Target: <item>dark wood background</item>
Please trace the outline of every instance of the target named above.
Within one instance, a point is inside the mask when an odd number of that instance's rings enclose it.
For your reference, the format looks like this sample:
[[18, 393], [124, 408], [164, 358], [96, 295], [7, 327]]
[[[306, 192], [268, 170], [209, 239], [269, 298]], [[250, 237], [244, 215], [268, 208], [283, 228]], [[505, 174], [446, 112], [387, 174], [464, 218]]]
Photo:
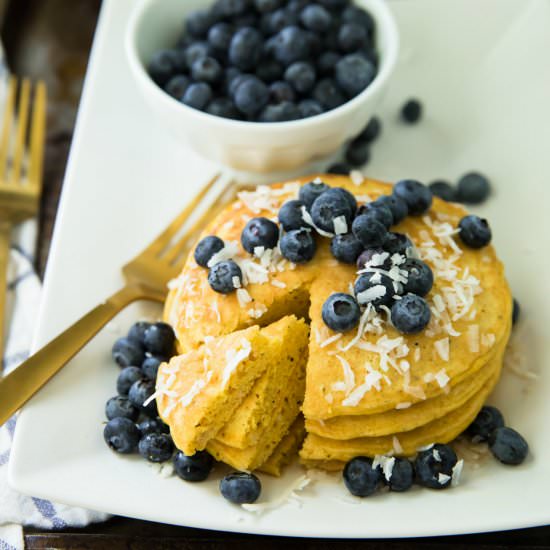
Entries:
[[[47, 141], [37, 269], [42, 275], [47, 260], [50, 241], [86, 65], [101, 2], [97, 0], [13, 0], [8, 7], [2, 29], [2, 36], [11, 68], [16, 74], [45, 79], [48, 85], [49, 105]], [[51, 533], [32, 529], [25, 530], [26, 547], [34, 549], [57, 548], [123, 550], [175, 549], [212, 550], [231, 548], [249, 550], [260, 548], [267, 550], [281, 547], [304, 550], [315, 549], [341, 549], [400, 550], [426, 548], [450, 548], [457, 550], [472, 548], [489, 548], [493, 550], [508, 548], [525, 549], [550, 548], [550, 527], [468, 536], [384, 541], [368, 540], [361, 541], [298, 539], [238, 535], [179, 527], [116, 517], [105, 523], [93, 525], [82, 529], [68, 529]], [[510, 506], [517, 506], [521, 500], [518, 495], [510, 494]], [[396, 534], [399, 529], [399, 518], [395, 518]], [[183, 508], [193, 503], [181, 502]]]

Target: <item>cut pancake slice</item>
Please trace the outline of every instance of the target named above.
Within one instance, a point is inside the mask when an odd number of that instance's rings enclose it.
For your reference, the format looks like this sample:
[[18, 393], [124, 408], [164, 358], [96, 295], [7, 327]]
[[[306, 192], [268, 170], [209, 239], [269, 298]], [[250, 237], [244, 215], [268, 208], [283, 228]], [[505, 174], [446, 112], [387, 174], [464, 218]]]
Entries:
[[299, 414], [289, 431], [281, 441], [272, 454], [257, 470], [277, 477], [281, 475], [282, 471], [292, 460], [297, 455], [305, 436], [305, 428], [303, 416]]
[[397, 433], [392, 436], [358, 438], [346, 441], [324, 438], [314, 434], [308, 434], [300, 454], [302, 460], [310, 466], [316, 465], [321, 468], [325, 462], [330, 465], [331, 461], [345, 462], [357, 456], [374, 456], [380, 454], [393, 454], [397, 456], [410, 456], [415, 454], [419, 448], [434, 443], [448, 443], [462, 433], [475, 417], [498, 380], [500, 369], [483, 387], [478, 393], [459, 408], [446, 415], [423, 426], [407, 432]]
[[256, 444], [244, 449], [240, 449], [228, 446], [214, 439], [208, 443], [207, 449], [216, 459], [232, 466], [237, 469], [251, 471], [256, 469], [267, 460], [288, 432], [290, 427], [298, 415], [303, 398], [304, 390], [303, 377], [301, 382], [288, 388], [288, 394], [283, 403], [283, 407], [271, 412], [271, 421]]
[[504, 345], [500, 344], [493, 359], [484, 367], [452, 388], [448, 394], [443, 394], [428, 400], [422, 401], [407, 408], [394, 409], [386, 412], [371, 415], [351, 416], [341, 416], [323, 421], [307, 420], [306, 425], [307, 431], [326, 438], [344, 440], [366, 437], [373, 437], [384, 436], [409, 431], [442, 417], [463, 405], [476, 394], [500, 370]]
[[274, 357], [263, 375], [257, 380], [249, 394], [216, 436], [216, 442], [238, 449], [244, 449], [260, 443], [266, 436], [278, 415], [282, 415], [290, 419], [284, 429], [285, 433], [300, 410], [305, 390], [305, 370], [307, 355], [309, 328], [303, 319], [298, 320], [295, 316], [287, 316], [262, 330], [262, 334], [269, 339], [274, 350]]

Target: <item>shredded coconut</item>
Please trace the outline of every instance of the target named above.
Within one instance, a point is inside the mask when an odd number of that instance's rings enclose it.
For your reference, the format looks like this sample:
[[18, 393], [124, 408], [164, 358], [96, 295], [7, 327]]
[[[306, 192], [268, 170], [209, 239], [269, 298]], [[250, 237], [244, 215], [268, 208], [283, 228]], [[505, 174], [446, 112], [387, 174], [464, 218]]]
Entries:
[[396, 405], [396, 410], [400, 410], [409, 408], [412, 404], [411, 402], [401, 402]]
[[450, 379], [448, 375], [447, 374], [445, 369], [441, 369], [438, 373], [435, 374], [434, 378], [440, 387], [442, 388], [446, 387]]
[[252, 298], [246, 289], [242, 288], [238, 288], [236, 292], [237, 299], [239, 303], [239, 306], [242, 307], [246, 306], [248, 303], [252, 302]]
[[455, 465], [452, 470], [452, 474], [451, 485], [456, 487], [459, 483], [464, 464], [464, 460], [460, 458]]
[[396, 454], [401, 454], [403, 453], [403, 449], [399, 440], [397, 437], [398, 436], [393, 436], [392, 441], [393, 445], [393, 449]]
[[360, 171], [356, 170], [352, 170], [350, 173], [350, 178], [354, 185], [359, 186], [363, 183], [364, 179], [363, 175]]
[[476, 323], [468, 327], [467, 337], [468, 339], [468, 345], [469, 349], [472, 353], [476, 353], [480, 351], [479, 340], [479, 327]]
[[239, 349], [230, 349], [226, 351], [226, 365], [223, 371], [222, 386], [225, 387], [231, 375], [242, 361], [249, 357], [252, 349], [249, 340], [242, 338]]
[[276, 280], [277, 279], [272, 279], [271, 281], [271, 285], [278, 288], [286, 288], [287, 285], [282, 281]]
[[214, 254], [210, 259], [207, 264], [208, 267], [212, 267], [216, 264], [222, 261], [226, 261], [235, 258], [239, 251], [239, 246], [237, 241], [224, 241], [224, 248]]
[[344, 234], [348, 232], [348, 227], [347, 222], [345, 216], [339, 216], [333, 219], [334, 231], [335, 234], [338, 235]]
[[296, 493], [304, 490], [308, 485], [313, 480], [305, 475], [302, 475], [296, 479], [280, 497], [270, 502], [261, 503], [243, 504], [241, 505], [244, 510], [255, 513], [262, 513], [279, 507], [290, 501], [297, 501], [300, 497]]
[[449, 337], [445, 337], [445, 338], [435, 341], [434, 344], [435, 349], [442, 360], [447, 362], [449, 361], [450, 345]]
[[323, 348], [327, 346], [340, 339], [343, 335], [342, 333], [338, 333], [323, 341], [319, 341], [319, 339], [317, 339], [320, 348]]

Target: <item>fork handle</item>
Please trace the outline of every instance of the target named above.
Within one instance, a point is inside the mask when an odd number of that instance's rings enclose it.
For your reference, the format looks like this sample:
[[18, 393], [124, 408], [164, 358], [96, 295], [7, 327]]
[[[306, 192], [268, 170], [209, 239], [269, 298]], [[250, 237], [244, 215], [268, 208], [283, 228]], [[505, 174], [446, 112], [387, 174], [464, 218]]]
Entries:
[[7, 275], [9, 256], [9, 250], [11, 230], [11, 225], [7, 223], [0, 223], [0, 371], [1, 373], [3, 362], [4, 346], [6, 326], [5, 324], [6, 314]]
[[90, 311], [79, 320], [29, 358], [11, 373], [0, 380], [0, 425], [2, 425], [60, 370], [104, 325], [129, 304], [139, 299], [148, 299], [162, 302], [165, 296], [160, 293], [154, 292], [137, 285], [127, 285], [104, 302]]

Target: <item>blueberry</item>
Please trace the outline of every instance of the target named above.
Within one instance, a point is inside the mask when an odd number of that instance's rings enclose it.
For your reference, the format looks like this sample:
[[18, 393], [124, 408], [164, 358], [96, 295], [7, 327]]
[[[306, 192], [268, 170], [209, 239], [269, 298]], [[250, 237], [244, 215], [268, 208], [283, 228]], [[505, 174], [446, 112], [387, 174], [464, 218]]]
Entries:
[[186, 32], [191, 36], [195, 38], [204, 38], [215, 21], [214, 18], [209, 10], [198, 10], [190, 13], [186, 18], [185, 25]]
[[428, 211], [432, 203], [432, 194], [429, 188], [423, 184], [415, 180], [409, 179], [397, 181], [393, 188], [393, 194], [406, 202], [408, 209], [408, 213], [411, 215], [421, 215]]
[[320, 4], [327, 8], [327, 9], [336, 11], [344, 7], [348, 4], [349, 4], [350, 0], [317, 0], [319, 4]]
[[415, 461], [416, 480], [422, 486], [434, 489], [443, 489], [450, 486], [454, 467], [457, 462], [457, 457], [450, 445], [436, 444], [428, 450], [419, 452]]
[[278, 122], [284, 122], [300, 119], [300, 112], [298, 108], [293, 102], [284, 101], [274, 105], [268, 105], [260, 114], [258, 121], [263, 122], [271, 123]]
[[127, 396], [130, 388], [133, 383], [143, 378], [143, 373], [140, 367], [133, 366], [129, 366], [121, 370], [117, 379], [116, 386], [118, 394], [122, 396]]
[[136, 451], [141, 434], [134, 422], [127, 418], [121, 417], [117, 417], [109, 421], [104, 428], [104, 439], [108, 446], [114, 451], [124, 454], [129, 454]]
[[270, 101], [275, 104], [285, 102], [294, 102], [296, 98], [296, 95], [292, 87], [286, 82], [280, 81], [276, 81], [271, 84], [269, 88]]
[[211, 27], [208, 33], [208, 41], [215, 50], [223, 52], [227, 52], [234, 34], [234, 30], [233, 26], [225, 22], [220, 22]]
[[344, 52], [354, 52], [367, 45], [368, 37], [366, 29], [357, 23], [352, 22], [348, 23], [345, 23], [340, 27], [338, 35], [338, 42], [340, 49]]
[[260, 33], [256, 29], [249, 27], [245, 27], [238, 30], [234, 35], [231, 41], [229, 49], [229, 59], [233, 65], [242, 70], [250, 70], [256, 67], [261, 58], [263, 45], [263, 39]]
[[369, 37], [373, 34], [375, 25], [374, 21], [371, 15], [365, 10], [354, 5], [351, 5], [346, 7], [343, 11], [341, 16], [342, 22], [347, 23], [352, 23], [357, 24], [363, 27]]
[[203, 238], [198, 244], [195, 249], [194, 258], [197, 264], [203, 267], [207, 267], [208, 262], [212, 257], [215, 254], [223, 249], [225, 245], [223, 240], [216, 236], [211, 235]]
[[507, 427], [499, 427], [491, 433], [489, 440], [489, 448], [494, 456], [502, 463], [510, 465], [518, 465], [522, 463], [527, 456], [529, 448], [527, 442], [518, 432], [511, 428]]
[[243, 81], [236, 89], [234, 96], [234, 101], [237, 108], [246, 115], [252, 116], [262, 110], [268, 102], [269, 98], [269, 90], [265, 84], [256, 77], [252, 76]]
[[186, 65], [184, 55], [175, 50], [162, 50], [155, 53], [149, 62], [148, 69], [149, 74], [155, 83], [162, 87], [170, 80], [173, 75], [184, 70]]
[[482, 174], [475, 172], [470, 172], [460, 178], [457, 185], [457, 201], [468, 204], [479, 204], [485, 201], [488, 197], [490, 193], [490, 185], [488, 179]]
[[354, 264], [361, 253], [363, 249], [362, 243], [351, 233], [337, 235], [332, 238], [330, 248], [333, 256], [340, 261], [345, 263]]
[[214, 463], [214, 461], [211, 455], [205, 451], [199, 451], [190, 456], [186, 455], [181, 451], [178, 451], [173, 458], [174, 469], [177, 475], [185, 481], [194, 482], [204, 481], [209, 475]]
[[280, 63], [273, 59], [266, 59], [261, 61], [257, 67], [255, 72], [256, 76], [266, 83], [271, 83], [280, 80], [283, 76], [284, 72], [284, 68]]
[[354, 97], [363, 91], [374, 79], [376, 75], [376, 69], [374, 65], [362, 56], [357, 54], [351, 54], [342, 58], [337, 64], [335, 70], [335, 75], [336, 81], [342, 90], [350, 97]]
[[379, 205], [385, 206], [390, 209], [393, 217], [393, 224], [398, 224], [406, 218], [408, 214], [408, 208], [407, 204], [404, 200], [399, 197], [395, 195], [383, 195], [374, 201], [374, 204]]
[[327, 110], [331, 110], [340, 106], [346, 102], [346, 99], [336, 82], [331, 78], [325, 78], [317, 82], [312, 93], [312, 98], [318, 102]]
[[490, 436], [493, 431], [505, 425], [504, 418], [501, 412], [496, 407], [488, 406], [484, 406], [480, 411], [474, 420], [466, 430], [467, 435], [471, 437], [474, 442], [488, 441]]
[[462, 218], [459, 223], [459, 227], [460, 231], [459, 236], [465, 245], [471, 248], [478, 249], [488, 245], [491, 241], [492, 235], [490, 227], [487, 220], [474, 215], [469, 215]]
[[437, 180], [429, 184], [429, 188], [434, 196], [436, 196], [448, 202], [453, 202], [457, 200], [457, 194], [455, 188], [449, 183], [445, 181], [441, 180]]
[[220, 16], [228, 18], [239, 16], [245, 14], [249, 6], [249, 0], [217, 0], [215, 7]]
[[145, 353], [141, 345], [125, 337], [117, 339], [112, 348], [112, 356], [115, 361], [120, 367], [135, 366], [141, 365], [145, 357]]
[[432, 289], [434, 279], [432, 270], [427, 264], [420, 260], [415, 258], [409, 258], [398, 267], [407, 272], [407, 282], [403, 284], [403, 292], [414, 294], [423, 297]]
[[388, 270], [391, 268], [391, 260], [388, 254], [380, 247], [369, 247], [361, 252], [357, 259], [356, 265], [358, 270], [362, 270], [365, 269], [367, 262], [372, 267], [377, 267], [381, 269]]
[[371, 458], [360, 456], [352, 459], [346, 463], [343, 472], [343, 477], [344, 483], [351, 494], [360, 497], [366, 497], [371, 495], [378, 491], [382, 484], [382, 476], [379, 468], [373, 468], [373, 463]]
[[189, 78], [183, 75], [172, 76], [163, 89], [172, 97], [178, 100], [182, 99], [185, 93], [191, 82], [190, 82]]
[[242, 472], [234, 472], [222, 478], [219, 485], [222, 496], [230, 502], [237, 504], [253, 503], [259, 498], [261, 491], [261, 482], [254, 474]]
[[354, 291], [356, 299], [359, 305], [364, 306], [370, 303], [378, 311], [384, 306], [390, 307], [394, 301], [393, 297], [396, 293], [392, 279], [386, 275], [378, 272], [367, 272], [359, 276], [354, 283]]
[[298, 103], [298, 109], [300, 113], [301, 118], [307, 118], [315, 116], [322, 114], [324, 110], [320, 103], [312, 99], [304, 99]]
[[166, 357], [170, 357], [173, 355], [175, 339], [175, 333], [171, 326], [166, 323], [158, 322], [149, 327], [145, 332], [144, 337], [144, 343], [147, 350], [152, 354], [161, 355]]
[[412, 99], [406, 102], [403, 106], [401, 110], [401, 116], [404, 121], [408, 123], [415, 123], [421, 118], [422, 112], [422, 105], [418, 100]]
[[310, 44], [306, 32], [298, 27], [293, 25], [284, 27], [276, 36], [274, 51], [274, 55], [277, 60], [284, 65], [287, 66], [297, 61], [308, 60], [310, 53]]
[[373, 217], [381, 223], [388, 230], [393, 224], [393, 216], [390, 209], [382, 204], [378, 203], [370, 202], [372, 203], [367, 203], [359, 207], [357, 214], [358, 216], [366, 214]]
[[257, 11], [261, 13], [271, 12], [281, 7], [282, 3], [282, 0], [254, 0], [254, 5]]
[[278, 215], [279, 222], [285, 231], [299, 229], [303, 227], [307, 227], [307, 225], [303, 219], [302, 212], [302, 208], [305, 206], [303, 202], [299, 200], [291, 200], [284, 203], [280, 209]]
[[263, 15], [260, 25], [260, 27], [263, 33], [268, 36], [275, 35], [287, 27], [293, 26], [298, 23], [298, 14], [281, 8], [269, 13]]
[[328, 30], [332, 22], [331, 14], [323, 7], [317, 4], [310, 4], [303, 9], [300, 15], [301, 22], [305, 28], [318, 33], [322, 33]]
[[309, 210], [317, 198], [330, 188], [327, 184], [318, 179], [317, 179], [302, 186], [299, 191], [299, 200], [305, 205], [307, 210]]
[[147, 379], [142, 379], [135, 382], [130, 388], [128, 395], [129, 401], [136, 407], [149, 415], [154, 417], [158, 416], [155, 400], [151, 400], [145, 407], [144, 403], [152, 396], [155, 391], [155, 382]]
[[285, 258], [294, 263], [305, 263], [309, 261], [314, 257], [316, 249], [316, 243], [311, 230], [306, 228], [300, 228], [285, 233], [281, 238], [280, 245], [281, 253]]
[[518, 322], [520, 315], [520, 306], [518, 301], [514, 297], [513, 301], [512, 322], [513, 326], [514, 325]]
[[212, 91], [210, 86], [205, 83], [202, 82], [191, 84], [186, 91], [181, 102], [190, 107], [200, 110], [204, 109], [210, 101], [212, 97]]
[[144, 338], [145, 332], [151, 325], [151, 323], [143, 321], [139, 321], [132, 325], [128, 333], [127, 338], [131, 341], [143, 347], [144, 345]]
[[335, 232], [334, 219], [343, 216], [349, 229], [355, 212], [351, 207], [347, 197], [333, 188], [320, 195], [314, 202], [311, 208], [311, 216], [316, 226], [328, 232]]
[[348, 203], [351, 210], [353, 216], [355, 216], [358, 208], [357, 201], [354, 195], [350, 192], [344, 188], [338, 187], [329, 189], [329, 195], [336, 196], [340, 196], [344, 198]]
[[415, 334], [421, 332], [429, 323], [431, 316], [430, 308], [424, 298], [413, 294], [408, 294], [401, 299], [396, 301], [391, 308], [391, 319], [393, 324], [398, 331], [405, 334]]
[[148, 418], [144, 420], [138, 424], [138, 428], [142, 435], [142, 437], [151, 433], [162, 433], [169, 434], [169, 428], [161, 419], [157, 417], [158, 418]]
[[330, 174], [344, 175], [348, 176], [352, 169], [352, 167], [346, 163], [342, 162], [341, 162], [331, 165], [326, 171]]
[[258, 217], [250, 219], [247, 223], [241, 234], [241, 242], [244, 249], [251, 254], [254, 254], [254, 249], [257, 247], [262, 247], [265, 249], [273, 249], [277, 244], [279, 236], [279, 229], [276, 223], [264, 217]]
[[229, 119], [238, 120], [242, 118], [241, 114], [240, 114], [232, 100], [226, 97], [220, 97], [214, 99], [208, 104], [206, 108], [206, 112], [212, 115], [221, 117]]
[[203, 57], [194, 62], [191, 68], [191, 75], [196, 81], [205, 82], [214, 85], [218, 83], [222, 80], [223, 74], [222, 69], [217, 60], [211, 57]]
[[138, 446], [138, 450], [140, 455], [147, 460], [151, 462], [158, 463], [165, 462], [171, 458], [174, 450], [174, 444], [169, 434], [152, 432], [147, 434], [140, 439]]
[[382, 244], [382, 248], [390, 254], [390, 256], [394, 254], [399, 254], [407, 257], [407, 252], [414, 247], [412, 241], [405, 235], [401, 233], [393, 232], [388, 232]]
[[238, 29], [246, 27], [259, 28], [260, 23], [260, 19], [258, 15], [252, 12], [249, 12], [232, 18], [231, 22], [236, 29]]
[[355, 139], [355, 141], [367, 143], [370, 143], [376, 139], [379, 135], [381, 131], [381, 124], [380, 119], [374, 116], [370, 120], [366, 126], [362, 131]]
[[311, 0], [289, 0], [286, 9], [290, 12], [294, 14], [300, 14], [303, 9], [309, 4]]
[[352, 228], [353, 233], [360, 242], [366, 247], [378, 246], [382, 244], [387, 233], [387, 229], [378, 219], [374, 213], [358, 215], [353, 221]]
[[368, 163], [370, 156], [370, 152], [368, 146], [364, 142], [360, 142], [353, 140], [355, 141], [350, 142], [346, 149], [345, 158], [348, 164], [354, 167], [360, 167]]
[[297, 61], [288, 66], [284, 74], [285, 79], [299, 94], [306, 94], [311, 91], [316, 81], [316, 74], [315, 69], [312, 64], [304, 61]]
[[[248, 74], [239, 73], [232, 77], [227, 86], [228, 95], [234, 100], [236, 92], [240, 85], [247, 81], [256, 78], [252, 75]], [[229, 71], [235, 68], [231, 68], [226, 72], [230, 72]]]
[[318, 73], [322, 76], [333, 76], [336, 64], [339, 62], [342, 57], [340, 54], [334, 51], [329, 50], [322, 53], [319, 57], [317, 61], [317, 67]]
[[356, 327], [360, 318], [360, 309], [355, 299], [351, 295], [343, 293], [333, 293], [327, 298], [322, 307], [322, 317], [325, 324], [334, 331], [341, 332], [346, 332]]
[[404, 492], [408, 490], [412, 487], [414, 480], [414, 468], [412, 463], [408, 459], [396, 457], [389, 478], [385, 480], [390, 490], [396, 492]]
[[[133, 421], [137, 420], [140, 411], [130, 402], [128, 398], [120, 395], [110, 398], [107, 402], [105, 408], [105, 413], [108, 420], [120, 417], [127, 418]], [[131, 369], [135, 367], [127, 367]]]
[[184, 54], [188, 68], [192, 66], [194, 62], [203, 57], [211, 56], [213, 52], [211, 47], [209, 43], [205, 42], [194, 42], [186, 48]]
[[161, 364], [168, 361], [168, 359], [163, 357], [158, 357], [153, 355], [146, 358], [143, 363], [141, 367], [142, 372], [145, 377], [151, 380], [155, 381], [157, 376], [158, 370]]
[[242, 285], [242, 272], [238, 265], [233, 260], [228, 260], [217, 263], [209, 270], [208, 281], [212, 289], [217, 292], [224, 294], [232, 293], [237, 288], [234, 283], [235, 277], [238, 279], [238, 285]]

